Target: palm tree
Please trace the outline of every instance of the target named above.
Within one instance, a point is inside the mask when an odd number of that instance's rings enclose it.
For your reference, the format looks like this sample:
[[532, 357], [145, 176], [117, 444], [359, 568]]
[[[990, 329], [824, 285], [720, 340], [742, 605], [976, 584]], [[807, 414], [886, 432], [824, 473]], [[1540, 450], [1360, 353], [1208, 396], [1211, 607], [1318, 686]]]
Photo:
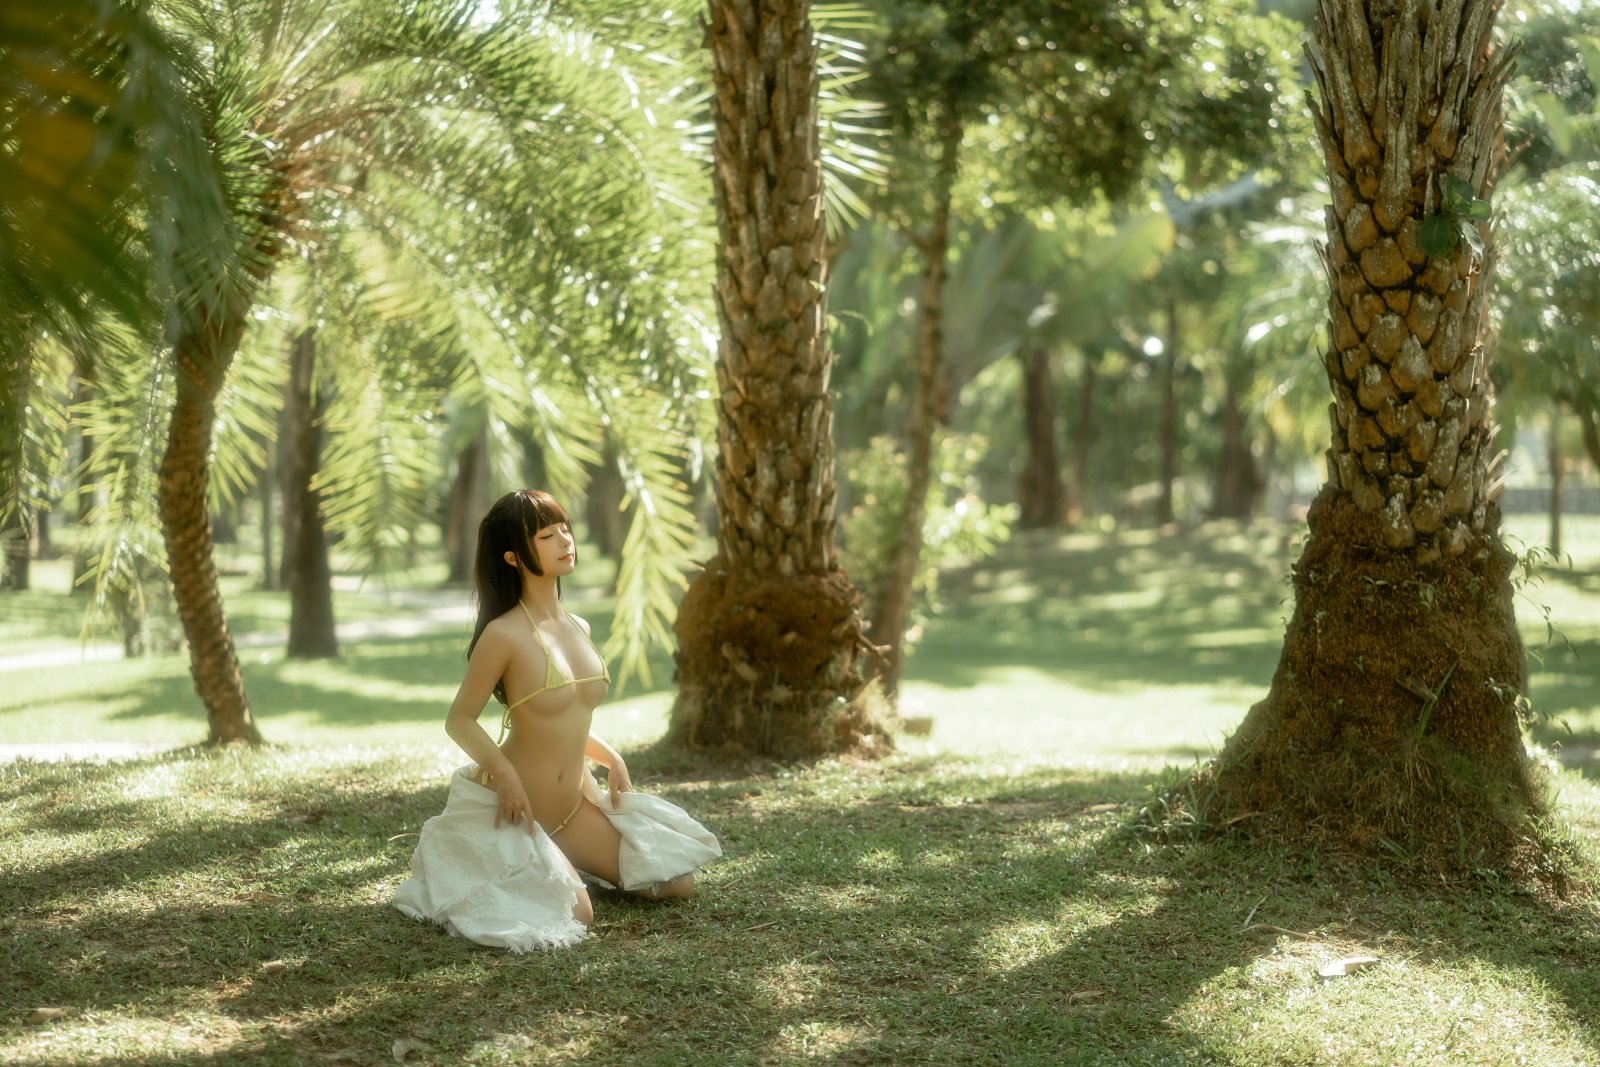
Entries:
[[1494, 2], [1406, 3], [1380, 11], [1355, 0], [1323, 0], [1318, 8], [1312, 57], [1321, 99], [1315, 114], [1332, 196], [1324, 254], [1330, 346], [1323, 361], [1332, 391], [1327, 483], [1310, 510], [1310, 537], [1294, 572], [1296, 606], [1270, 693], [1246, 718], [1192, 795], [1216, 797], [1199, 818], [1237, 817], [1450, 865], [1529, 869], [1526, 843], [1542, 804], [1522, 748], [1517, 714], [1526, 668], [1512, 609], [1511, 558], [1498, 539], [1488, 319], [1496, 255], [1487, 206], [1506, 159], [1499, 112], [1511, 57], [1493, 44]]
[[804, 755], [881, 744], [885, 736], [866, 703], [859, 661], [870, 647], [864, 637], [857, 589], [835, 559], [835, 486], [826, 308], [825, 209], [818, 125], [818, 46], [810, 23], [810, 0], [713, 0], [708, 31], [715, 99], [716, 142], [713, 175], [719, 231], [716, 290], [720, 331], [718, 350], [717, 553], [689, 586], [677, 620], [679, 694], [672, 713], [671, 736], [691, 744]]
[[[678, 194], [695, 171], [675, 128], [678, 72], [651, 58], [630, 66], [614, 59], [600, 33], [549, 4], [505, 3], [491, 23], [473, 0], [347, 1], [311, 6], [283, 0], [170, 0], [158, 9], [170, 50], [189, 57], [175, 90], [199, 125], [225, 210], [221, 221], [177, 213], [169, 280], [155, 290], [167, 309], [167, 349], [175, 380], [157, 494], [174, 591], [214, 743], [259, 738], [240, 677], [212, 565], [207, 502], [220, 401], [240, 346], [268, 295], [275, 267], [324, 246], [332, 234], [358, 228], [370, 236], [366, 261], [399, 261], [445, 299], [412, 317], [458, 319], [436, 351], [460, 353], [464, 335], [492, 336], [489, 354], [496, 406], [564, 443], [582, 439], [607, 419], [629, 446], [630, 492], [651, 499], [643, 552], [622, 598], [642, 622], [628, 642], [630, 664], [642, 663], [644, 639], [662, 632], [671, 552], [687, 541], [689, 521], [670, 472], [674, 438], [660, 431], [671, 400], [640, 401], [614, 381], [648, 363], [651, 381], [687, 379], [683, 323], [693, 309], [668, 284], [692, 276], [694, 207]], [[351, 471], [360, 448], [332, 441], [328, 491], [359, 482], [367, 493], [330, 506], [330, 523], [370, 520], [383, 471]], [[576, 459], [555, 468], [568, 492], [581, 486]], [[365, 389], [339, 390], [358, 410], [381, 387], [370, 381]], [[48, 28], [71, 35], [77, 28], [64, 16]]]

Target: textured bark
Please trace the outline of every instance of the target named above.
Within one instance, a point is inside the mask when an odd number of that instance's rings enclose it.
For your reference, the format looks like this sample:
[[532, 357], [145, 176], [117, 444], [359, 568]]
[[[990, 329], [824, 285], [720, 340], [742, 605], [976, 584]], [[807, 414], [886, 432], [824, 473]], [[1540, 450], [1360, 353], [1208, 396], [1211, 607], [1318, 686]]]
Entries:
[[690, 585], [676, 621], [679, 695], [672, 712], [671, 737], [695, 746], [802, 755], [883, 745], [885, 736], [864, 701], [860, 657], [868, 649], [858, 608], [859, 593], [835, 561], [835, 483], [827, 340], [822, 178], [817, 128], [817, 52], [805, 0], [712, 0], [707, 35], [712, 60], [716, 133], [713, 179], [720, 235], [715, 292], [720, 326], [718, 361], [717, 553]]
[[178, 371], [177, 399], [169, 424], [167, 446], [159, 470], [158, 506], [164, 534], [175, 602], [190, 650], [191, 673], [199, 696], [207, 709], [209, 724], [207, 744], [261, 741], [247, 698], [232, 637], [227, 625], [214, 564], [210, 522], [207, 510], [207, 489], [215, 399], [242, 334], [247, 310], [242, 298], [209, 313], [197, 308], [174, 345], [173, 355]]
[[953, 101], [948, 101], [941, 119], [940, 154], [935, 180], [935, 207], [931, 227], [919, 244], [924, 260], [915, 355], [916, 378], [908, 435], [910, 448], [906, 505], [900, 521], [892, 567], [875, 593], [871, 635], [884, 651], [875, 672], [887, 696], [895, 697], [903, 664], [904, 632], [913, 594], [913, 584], [921, 554], [932, 459], [933, 436], [946, 414], [948, 394], [942, 379], [943, 292], [947, 273], [950, 216], [964, 130]]
[[1486, 253], [1477, 258], [1464, 242], [1452, 260], [1429, 259], [1418, 244], [1419, 226], [1438, 207], [1442, 177], [1467, 179], [1479, 197], [1489, 198], [1505, 161], [1499, 106], [1511, 60], [1490, 47], [1494, 5], [1482, 2], [1434, 4], [1410, 0], [1381, 22], [1355, 2], [1324, 4], [1318, 19], [1317, 77], [1324, 105], [1315, 112], [1334, 200], [1327, 212], [1330, 346], [1324, 359], [1332, 388], [1329, 484], [1361, 511], [1381, 518], [1388, 547], [1413, 553], [1419, 564], [1465, 553], [1485, 531], [1493, 425], [1489, 364], [1491, 283], [1496, 258], [1489, 226], [1479, 226]]
[[1160, 486], [1156, 519], [1159, 526], [1175, 522], [1174, 491], [1177, 475], [1179, 442], [1178, 437], [1177, 385], [1180, 339], [1176, 297], [1168, 295], [1166, 306], [1167, 330], [1166, 345], [1162, 365], [1162, 379], [1163, 401], [1160, 438], [1161, 445], [1159, 482]]
[[286, 429], [284, 475], [286, 516], [293, 514], [292, 526], [286, 532], [284, 548], [285, 582], [291, 601], [287, 653], [290, 658], [335, 658], [338, 650], [332, 595], [328, 540], [320, 506], [320, 494], [313, 482], [320, 467], [322, 420], [327, 407], [326, 398], [313, 388], [317, 349], [314, 327], [308, 327], [295, 337], [291, 348], [290, 375], [284, 415]]
[[1409, 856], [1436, 867], [1491, 866], [1544, 878], [1536, 820], [1544, 805], [1522, 750], [1515, 701], [1527, 671], [1512, 607], [1511, 558], [1500, 542], [1490, 480], [1489, 308], [1495, 255], [1489, 226], [1479, 226], [1486, 251], [1430, 260], [1418, 245], [1418, 227], [1437, 208], [1441, 177], [1454, 174], [1487, 200], [1505, 160], [1499, 107], [1510, 61], [1492, 45], [1493, 0], [1409, 0], [1365, 8], [1359, 0], [1321, 0], [1312, 62], [1322, 97], [1315, 113], [1334, 203], [1327, 213], [1330, 349], [1324, 357], [1331, 388], [1329, 480], [1310, 511], [1310, 537], [1294, 572], [1296, 605], [1270, 692], [1249, 714], [1199, 787], [1225, 809], [1260, 816], [1253, 824]]
[[1032, 347], [1019, 352], [1022, 369], [1021, 405], [1024, 417], [1026, 450], [1025, 463], [1019, 482], [1020, 526], [1027, 528], [1053, 528], [1061, 525], [1066, 514], [1056, 437], [1056, 409], [1055, 392], [1048, 353], [1042, 348]]

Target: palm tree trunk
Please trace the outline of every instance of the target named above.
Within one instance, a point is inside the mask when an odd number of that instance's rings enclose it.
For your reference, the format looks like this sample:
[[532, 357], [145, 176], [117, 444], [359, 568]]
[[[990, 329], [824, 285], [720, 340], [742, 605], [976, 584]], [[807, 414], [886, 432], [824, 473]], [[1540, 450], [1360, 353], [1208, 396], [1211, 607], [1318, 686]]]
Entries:
[[286, 654], [292, 658], [325, 658], [338, 656], [338, 647], [333, 609], [328, 541], [320, 507], [320, 494], [313, 482], [320, 465], [321, 421], [327, 407], [325, 392], [313, 390], [316, 355], [315, 327], [306, 327], [292, 341], [287, 402], [285, 408], [285, 513], [294, 513], [293, 533], [285, 538], [285, 582], [290, 594], [291, 610]]
[[157, 504], [165, 541], [174, 602], [189, 646], [191, 673], [208, 716], [209, 728], [206, 744], [259, 743], [262, 739], [247, 698], [233, 640], [228, 627], [215, 568], [207, 495], [215, 402], [242, 338], [256, 291], [282, 251], [281, 228], [286, 223], [285, 206], [291, 178], [283, 164], [262, 160], [271, 173], [254, 204], [236, 206], [255, 234], [242, 256], [243, 272], [239, 278], [191, 280], [176, 302], [181, 318], [171, 349], [176, 375], [176, 400], [169, 422], [167, 446], [158, 471]]
[[948, 398], [942, 378], [943, 291], [947, 272], [950, 217], [964, 131], [954, 100], [946, 102], [940, 135], [940, 156], [935, 177], [935, 210], [931, 228], [919, 245], [924, 258], [919, 319], [915, 356], [916, 378], [908, 436], [910, 447], [906, 504], [900, 520], [892, 567], [875, 593], [871, 634], [883, 651], [875, 673], [887, 696], [895, 699], [903, 663], [903, 639], [923, 543], [923, 532], [931, 474], [933, 437], [946, 412]]
[[456, 478], [452, 485], [447, 506], [446, 533], [446, 546], [449, 563], [447, 581], [453, 584], [471, 582], [477, 545], [478, 525], [489, 507], [488, 470], [488, 426], [480, 421], [478, 428], [458, 458]]
[[1179, 323], [1176, 297], [1169, 295], [1166, 302], [1167, 334], [1162, 369], [1163, 402], [1161, 427], [1160, 486], [1156, 520], [1158, 525], [1164, 526], [1175, 522], [1174, 493], [1178, 461], [1178, 447], [1177, 377], [1179, 365]]
[[1548, 450], [1551, 487], [1548, 513], [1549, 519], [1549, 550], [1553, 557], [1559, 557], [1562, 551], [1562, 530], [1564, 479], [1564, 466], [1559, 437], [1560, 423], [1558, 406], [1551, 410]]
[[1443, 176], [1466, 180], [1487, 200], [1506, 160], [1500, 115], [1510, 58], [1492, 43], [1495, 0], [1409, 0], [1368, 9], [1358, 0], [1321, 0], [1316, 19], [1313, 65], [1322, 94], [1316, 118], [1334, 204], [1327, 214], [1330, 338], [1325, 364], [1333, 395], [1328, 482], [1310, 509], [1310, 538], [1293, 574], [1296, 605], [1270, 692], [1250, 713], [1206, 775], [1200, 794], [1219, 798], [1208, 816], [1258, 814], [1251, 824], [1390, 854], [1406, 854], [1436, 868], [1495, 867], [1534, 877], [1528, 847], [1544, 804], [1521, 747], [1516, 699], [1525, 681], [1525, 661], [1512, 607], [1511, 558], [1498, 539], [1499, 512], [1490, 474], [1493, 235], [1487, 223], [1478, 227], [1485, 250], [1476, 255], [1465, 241], [1449, 259], [1430, 258], [1420, 247], [1419, 228], [1439, 204]]
[[[22, 504], [24, 495], [20, 484], [24, 477], [26, 421], [31, 380], [28, 352], [24, 350], [8, 355], [0, 364], [6, 372], [0, 386], [0, 445], [5, 451], [0, 457], [0, 490], [14, 495], [13, 506], [4, 525], [0, 525], [0, 589], [25, 592], [31, 586], [29, 513]], [[21, 330], [13, 336], [25, 336]]]
[[1024, 468], [1019, 482], [1020, 526], [1027, 528], [1053, 528], [1061, 525], [1065, 513], [1056, 436], [1056, 410], [1055, 391], [1048, 352], [1043, 347], [1033, 346], [1019, 352], [1022, 371], [1021, 404], [1024, 418], [1026, 449]]
[[1600, 426], [1593, 408], [1585, 401], [1569, 394], [1562, 395], [1579, 419], [1585, 449], [1592, 466], [1600, 472]]
[[1077, 420], [1073, 430], [1072, 472], [1068, 516], [1070, 524], [1077, 525], [1088, 512], [1091, 506], [1088, 482], [1089, 459], [1095, 431], [1094, 417], [1096, 388], [1098, 377], [1098, 356], [1085, 348], [1078, 398]]
[[631, 516], [624, 508], [625, 488], [617, 466], [617, 453], [614, 445], [608, 441], [602, 451], [601, 461], [589, 468], [589, 483], [586, 498], [586, 522], [589, 534], [600, 552], [608, 558], [620, 562], [623, 549], [631, 522]]
[[1246, 433], [1246, 418], [1241, 406], [1240, 387], [1234, 374], [1225, 374], [1223, 401], [1220, 422], [1220, 444], [1211, 513], [1215, 517], [1248, 520], [1253, 516], [1264, 484]]
[[681, 743], [725, 750], [801, 755], [853, 749], [882, 750], [888, 739], [870, 704], [858, 659], [866, 649], [857, 589], [835, 560], [835, 482], [827, 339], [823, 201], [817, 126], [817, 50], [809, 20], [809, 0], [712, 0], [707, 35], [712, 61], [716, 134], [713, 180], [719, 228], [716, 294], [720, 327], [718, 362], [717, 553], [686, 591], [677, 618], [679, 694], [673, 708], [669, 736]]
[[278, 455], [281, 446], [279, 441], [274, 440], [267, 443], [265, 452], [266, 458], [259, 486], [261, 512], [260, 523], [262, 550], [262, 588], [267, 591], [273, 591], [281, 587], [280, 578], [280, 562], [274, 538], [277, 519], [274, 515], [274, 500], [279, 470]]
[[[73, 522], [87, 533], [86, 519], [96, 503], [98, 494], [97, 475], [92, 467], [95, 448], [95, 437], [84, 427], [79, 432], [77, 459], [80, 480], [77, 486]], [[73, 553], [71, 585], [70, 591], [74, 595], [89, 596], [93, 590], [93, 583], [87, 580], [94, 555], [80, 539]], [[74, 387], [75, 399], [80, 400], [91, 394], [95, 387], [98, 372], [92, 362], [84, 360], [79, 362], [76, 368]]]
[[175, 603], [189, 646], [192, 678], [209, 717], [208, 745], [238, 742], [259, 743], [262, 739], [251, 712], [218, 585], [207, 505], [208, 466], [216, 396], [243, 331], [246, 309], [229, 306], [213, 314], [225, 316], [220, 323], [200, 310], [178, 338], [172, 353], [179, 372], [176, 403], [170, 420], [167, 445], [159, 470], [158, 506], [164, 532]]

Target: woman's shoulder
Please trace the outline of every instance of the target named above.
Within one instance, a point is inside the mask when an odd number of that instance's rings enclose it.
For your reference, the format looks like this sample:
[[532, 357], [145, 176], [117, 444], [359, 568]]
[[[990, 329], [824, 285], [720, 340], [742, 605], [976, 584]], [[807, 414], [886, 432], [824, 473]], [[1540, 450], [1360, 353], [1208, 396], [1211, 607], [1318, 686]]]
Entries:
[[517, 643], [518, 635], [527, 629], [525, 625], [519, 626], [520, 616], [514, 607], [512, 610], [490, 620], [483, 630], [479, 641], [490, 640], [497, 644], [508, 644]]
[[566, 613], [571, 620], [579, 627], [586, 636], [591, 635], [591, 628], [589, 622], [582, 617], [568, 610]]

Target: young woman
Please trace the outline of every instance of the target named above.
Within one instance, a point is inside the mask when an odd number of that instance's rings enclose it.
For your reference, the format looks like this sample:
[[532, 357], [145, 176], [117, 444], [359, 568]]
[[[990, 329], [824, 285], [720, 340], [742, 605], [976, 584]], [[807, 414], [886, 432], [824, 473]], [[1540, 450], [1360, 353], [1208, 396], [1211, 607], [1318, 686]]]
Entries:
[[[625, 762], [615, 749], [590, 731], [594, 709], [609, 691], [609, 674], [585, 623], [561, 606], [559, 579], [576, 568], [575, 543], [565, 510], [543, 491], [525, 490], [508, 494], [495, 503], [480, 525], [475, 571], [478, 614], [463, 681], [446, 717], [446, 732], [475, 762], [453, 774], [445, 811], [424, 824], [412, 861], [412, 876], [397, 889], [393, 904], [403, 912], [478, 942], [522, 952], [571, 944], [582, 938], [593, 914], [584, 879], [656, 899], [689, 896], [695, 869], [721, 853], [716, 838], [675, 804], [633, 791]], [[504, 707], [500, 743], [491, 740], [477, 719], [492, 693]], [[589, 772], [586, 759], [608, 768], [605, 792]]]

